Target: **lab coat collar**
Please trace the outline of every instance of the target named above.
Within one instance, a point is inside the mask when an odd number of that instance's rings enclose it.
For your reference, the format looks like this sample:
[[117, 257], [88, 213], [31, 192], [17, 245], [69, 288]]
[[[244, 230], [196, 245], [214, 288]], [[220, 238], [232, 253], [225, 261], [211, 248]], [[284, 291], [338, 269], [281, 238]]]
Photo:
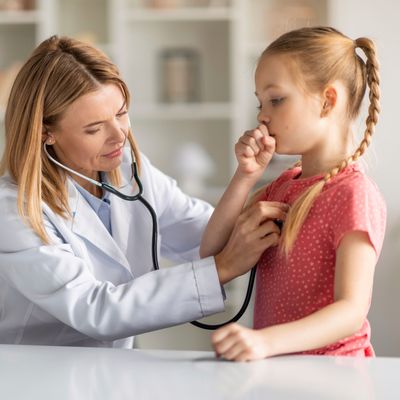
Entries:
[[[131, 270], [127, 258], [117, 243], [107, 230], [92, 208], [80, 193], [71, 180], [73, 178], [67, 178], [67, 187], [69, 199], [69, 206], [73, 217], [70, 220], [70, 229], [78, 235], [89, 241], [101, 251], [120, 264], [131, 273]], [[112, 227], [113, 233], [118, 231], [119, 227]]]

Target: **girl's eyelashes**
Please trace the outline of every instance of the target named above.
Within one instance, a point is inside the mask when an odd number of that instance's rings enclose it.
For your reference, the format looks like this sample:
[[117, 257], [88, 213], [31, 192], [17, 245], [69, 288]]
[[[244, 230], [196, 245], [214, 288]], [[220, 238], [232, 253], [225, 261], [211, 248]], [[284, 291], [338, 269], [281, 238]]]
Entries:
[[[269, 100], [273, 107], [280, 105], [285, 99], [285, 97], [277, 97]], [[259, 110], [263, 109], [262, 108], [262, 104], [260, 103], [256, 108]]]
[[271, 104], [274, 106], [276, 106], [280, 104], [284, 101], [284, 97], [276, 97], [278, 98], [274, 98], [270, 100]]

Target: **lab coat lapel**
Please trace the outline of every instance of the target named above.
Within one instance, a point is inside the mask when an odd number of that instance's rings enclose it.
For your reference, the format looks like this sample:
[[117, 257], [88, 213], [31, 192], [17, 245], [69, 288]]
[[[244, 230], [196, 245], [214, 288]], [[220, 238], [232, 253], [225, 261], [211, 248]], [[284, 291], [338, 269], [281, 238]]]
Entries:
[[72, 214], [71, 225], [70, 227], [73, 232], [89, 241], [101, 251], [106, 254], [125, 268], [131, 272], [129, 264], [123, 252], [109, 233], [95, 212], [76, 188], [72, 182], [68, 179], [68, 185], [69, 203]]
[[144, 206], [138, 201], [133, 202], [120, 199], [112, 195], [112, 200], [116, 207], [111, 207], [111, 223], [113, 227], [113, 237], [130, 262], [134, 265], [136, 277], [153, 270], [152, 252], [151, 248], [152, 230], [152, 222], [151, 217]]

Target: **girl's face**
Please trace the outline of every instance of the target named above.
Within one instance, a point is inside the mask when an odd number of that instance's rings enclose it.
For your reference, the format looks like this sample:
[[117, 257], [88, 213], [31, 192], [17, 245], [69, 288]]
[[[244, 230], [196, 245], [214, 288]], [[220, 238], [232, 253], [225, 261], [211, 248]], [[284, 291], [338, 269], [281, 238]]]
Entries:
[[105, 84], [95, 91], [82, 96], [75, 101], [67, 108], [57, 126], [48, 133], [55, 141], [53, 147], [58, 160], [69, 167], [93, 179], [97, 179], [99, 171], [109, 172], [118, 167], [122, 159], [122, 148], [125, 142], [129, 128], [128, 115], [124, 97], [119, 87], [114, 84]]
[[277, 55], [266, 55], [260, 60], [255, 75], [256, 95], [259, 102], [259, 108], [258, 121], [267, 125], [270, 135], [276, 139], [276, 152], [280, 154], [303, 155], [317, 150], [324, 140], [324, 123], [321, 113], [324, 102], [322, 96], [307, 94], [295, 80], [288, 64], [289, 60], [287, 56]]

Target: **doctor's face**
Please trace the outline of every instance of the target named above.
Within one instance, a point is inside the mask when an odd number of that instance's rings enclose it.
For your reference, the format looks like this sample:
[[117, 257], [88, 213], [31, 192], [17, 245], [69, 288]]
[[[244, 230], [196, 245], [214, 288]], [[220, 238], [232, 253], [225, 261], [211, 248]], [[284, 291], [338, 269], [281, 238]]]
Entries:
[[97, 179], [99, 171], [109, 172], [118, 167], [122, 159], [122, 148], [126, 139], [129, 127], [128, 115], [124, 97], [119, 87], [114, 84], [105, 84], [95, 91], [82, 96], [75, 101], [66, 109], [57, 125], [50, 130], [49, 134], [55, 141], [53, 148], [58, 160], [69, 167], [93, 179]]

